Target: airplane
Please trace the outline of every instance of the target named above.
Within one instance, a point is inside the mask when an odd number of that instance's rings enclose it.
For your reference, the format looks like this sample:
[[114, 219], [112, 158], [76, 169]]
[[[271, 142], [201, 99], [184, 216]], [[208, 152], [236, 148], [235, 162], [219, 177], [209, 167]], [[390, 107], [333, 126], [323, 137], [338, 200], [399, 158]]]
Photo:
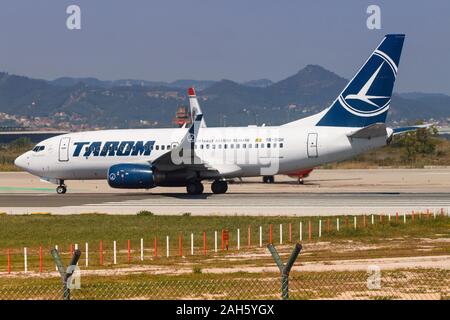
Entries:
[[[218, 127], [207, 127], [199, 107], [190, 128], [133, 129], [107, 130], [70, 133], [50, 138], [39, 143], [31, 150], [19, 156], [15, 161], [16, 166], [48, 182], [57, 184], [56, 193], [63, 194], [67, 192], [66, 180], [106, 179], [110, 187], [126, 189], [149, 189], [160, 186], [184, 186], [188, 194], [194, 195], [204, 193], [203, 181], [212, 181], [211, 189], [214, 194], [225, 194], [228, 188], [227, 179], [292, 173], [332, 162], [344, 160], [389, 143], [394, 135], [404, 132], [403, 128], [392, 129], [385, 126], [405, 36], [401, 34], [387, 34], [353, 78], [329, 107], [314, 115], [278, 126]], [[194, 92], [189, 90], [190, 100]]]

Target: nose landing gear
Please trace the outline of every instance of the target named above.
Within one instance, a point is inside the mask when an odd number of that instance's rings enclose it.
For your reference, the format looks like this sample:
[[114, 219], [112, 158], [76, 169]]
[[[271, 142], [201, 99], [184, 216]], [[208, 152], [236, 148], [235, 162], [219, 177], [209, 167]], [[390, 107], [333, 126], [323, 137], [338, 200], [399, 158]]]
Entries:
[[64, 186], [64, 180], [60, 180], [59, 185], [56, 189], [57, 194], [65, 194], [67, 192], [67, 188], [65, 184]]

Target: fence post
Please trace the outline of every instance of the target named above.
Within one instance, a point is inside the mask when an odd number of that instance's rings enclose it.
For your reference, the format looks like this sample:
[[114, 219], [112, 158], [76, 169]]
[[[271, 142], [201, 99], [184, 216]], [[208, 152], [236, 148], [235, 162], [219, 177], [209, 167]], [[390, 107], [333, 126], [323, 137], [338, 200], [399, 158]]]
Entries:
[[166, 257], [168, 258], [170, 254], [169, 245], [169, 236], [166, 236]]
[[319, 230], [318, 234], [319, 238], [321, 237], [322, 233], [322, 221], [323, 220], [319, 219]]
[[240, 248], [240, 230], [238, 227], [237, 232], [237, 249], [239, 252]]
[[89, 253], [88, 242], [86, 242], [85, 245], [85, 266], [88, 267], [89, 265]]
[[[191, 255], [194, 255], [194, 235], [195, 234], [191, 233]], [[215, 231], [215, 252], [217, 252], [217, 231]]]
[[203, 231], [203, 252], [206, 257], [206, 231]]
[[27, 255], [27, 249], [28, 248], [24, 247], [24, 271], [26, 274], [28, 270]]
[[42, 247], [42, 243], [39, 248], [39, 272], [42, 273], [43, 267], [43, 262]]
[[8, 247], [7, 252], [7, 271], [9, 275], [11, 271], [11, 263], [10, 254], [10, 250]]
[[117, 245], [116, 240], [114, 240], [113, 245], [113, 264], [117, 264]]
[[308, 238], [311, 242], [312, 236], [312, 229], [311, 220], [309, 220], [308, 225]]
[[155, 235], [154, 240], [154, 257], [157, 257], [157, 238]]
[[302, 241], [303, 239], [303, 234], [302, 221], [300, 221], [299, 226], [299, 241]]
[[144, 240], [142, 237], [140, 240], [140, 258], [142, 262], [144, 259]]
[[103, 251], [102, 240], [100, 240], [99, 247], [100, 262], [100, 266], [104, 265], [103, 264]]
[[285, 300], [289, 299], [289, 273], [302, 248], [301, 244], [297, 243], [286, 264], [286, 265], [282, 262], [280, 257], [275, 247], [271, 244], [268, 245], [268, 249], [272, 255], [281, 273], [281, 299]]
[[280, 224], [280, 245], [283, 244], [283, 226], [284, 225]]
[[183, 256], [182, 251], [182, 234], [179, 234], [179, 256], [181, 257]]
[[289, 223], [289, 242], [292, 243], [292, 223]]
[[260, 226], [259, 229], [259, 247], [262, 247], [262, 226]]
[[270, 224], [269, 227], [269, 244], [272, 244], [273, 240], [272, 242], [273, 239], [272, 238], [272, 224]]
[[73, 274], [75, 270], [74, 266], [76, 266], [81, 255], [81, 251], [76, 249], [71, 259], [71, 261], [68, 267], [67, 272], [66, 271], [64, 266], [59, 255], [58, 250], [54, 249], [51, 250], [51, 255], [53, 256], [55, 263], [59, 272], [60, 273], [63, 284], [63, 299], [66, 300], [70, 300], [70, 290], [67, 285], [67, 283], [69, 279]]

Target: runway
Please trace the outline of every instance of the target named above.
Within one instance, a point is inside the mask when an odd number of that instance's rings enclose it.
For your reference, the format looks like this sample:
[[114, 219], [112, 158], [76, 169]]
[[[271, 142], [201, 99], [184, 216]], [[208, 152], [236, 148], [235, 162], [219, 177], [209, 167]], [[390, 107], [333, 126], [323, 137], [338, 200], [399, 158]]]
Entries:
[[182, 214], [188, 212], [193, 215], [232, 215], [236, 214], [255, 215], [324, 215], [353, 214], [409, 212], [413, 210], [418, 211], [428, 209], [432, 211], [444, 209], [446, 213], [450, 205], [450, 193], [435, 194], [423, 193], [325, 193], [315, 194], [269, 193], [263, 194], [233, 193], [220, 195], [206, 194], [199, 196], [190, 196], [182, 194], [136, 193], [122, 194], [124, 193], [95, 194], [80, 193], [63, 195], [49, 194], [26, 194], [0, 195], [1, 210], [11, 214], [42, 213], [63, 214], [86, 213], [135, 214], [141, 210], [148, 210], [157, 214]]
[[317, 215], [359, 214], [384, 213], [389, 214], [431, 210], [431, 212], [443, 210], [447, 213], [450, 207], [450, 168], [433, 168], [431, 169], [381, 169], [359, 170], [315, 170], [307, 180], [305, 185], [298, 185], [295, 180], [284, 176], [276, 176], [276, 184], [262, 184], [258, 178], [246, 179], [241, 183], [229, 184], [229, 193], [220, 195], [211, 194], [209, 183], [205, 183], [205, 194], [198, 196], [188, 196], [183, 188], [156, 188], [149, 190], [116, 190], [109, 188], [105, 181], [69, 181], [68, 193], [64, 195], [56, 195], [53, 185], [42, 182], [37, 178], [25, 173], [0, 173], [0, 211], [9, 214], [25, 214], [40, 213], [63, 214], [101, 213], [110, 214], [135, 214], [141, 210], [147, 210], [157, 214], [179, 215], [185, 213], [193, 215], [293, 215], [298, 216]]

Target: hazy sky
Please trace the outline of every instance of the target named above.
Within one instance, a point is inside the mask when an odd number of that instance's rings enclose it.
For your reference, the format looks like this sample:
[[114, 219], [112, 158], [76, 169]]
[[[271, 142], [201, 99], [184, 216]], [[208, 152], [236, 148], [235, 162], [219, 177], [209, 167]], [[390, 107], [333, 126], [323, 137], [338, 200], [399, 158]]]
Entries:
[[[65, 76], [92, 76], [102, 79], [115, 79], [126, 78], [169, 81], [182, 78], [219, 80], [225, 78], [237, 81], [266, 78], [276, 81], [293, 74], [308, 64], [318, 64], [350, 79], [385, 33], [407, 33], [396, 90], [450, 93], [450, 1], [365, 1], [361, 0], [345, 1], [204, 0], [200, 1], [188, 0], [129, 0], [125, 1], [103, 0], [28, 0], [2, 0], [0, 12], [0, 70], [28, 76], [49, 79]], [[81, 7], [81, 30], [70, 31], [66, 27], [66, 7], [74, 3]], [[374, 3], [381, 7], [382, 30], [370, 30], [366, 28], [367, 6]]]

